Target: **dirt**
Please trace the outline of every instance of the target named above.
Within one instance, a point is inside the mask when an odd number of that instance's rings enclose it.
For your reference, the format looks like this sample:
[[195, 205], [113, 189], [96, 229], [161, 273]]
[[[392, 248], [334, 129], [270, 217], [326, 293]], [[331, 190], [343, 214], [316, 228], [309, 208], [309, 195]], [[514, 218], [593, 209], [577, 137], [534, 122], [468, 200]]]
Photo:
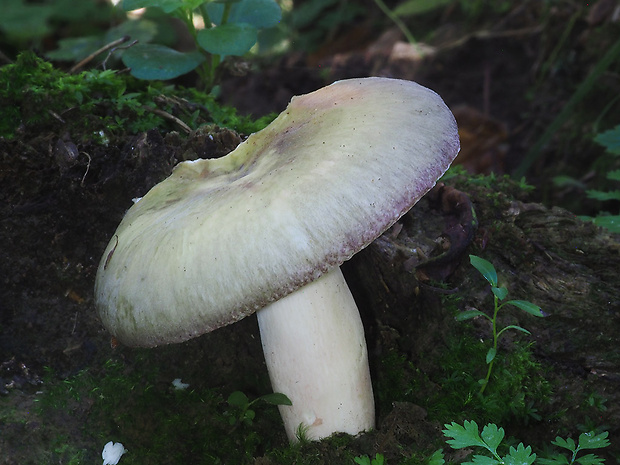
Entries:
[[[493, 262], [506, 281], [512, 295], [538, 303], [550, 316], [546, 318], [511, 317], [510, 324], [521, 324], [533, 334], [535, 356], [547, 372], [554, 391], [544, 414], [564, 413], [549, 420], [512, 430], [521, 440], [539, 444], [590, 420], [582, 401], [594, 392], [607, 402], [594, 422], [610, 431], [613, 446], [604, 453], [611, 464], [620, 454], [620, 358], [616, 349], [620, 324], [620, 246], [617, 238], [580, 220], [568, 211], [540, 204], [544, 183], [532, 195], [511, 185], [473, 183], [459, 177], [446, 182], [470, 199], [478, 218], [475, 229], [454, 205], [445, 207], [430, 195], [392, 229], [348, 263], [344, 270], [361, 305], [374, 372], [380, 371], [379, 360], [388, 349], [396, 349], [422, 370], [432, 370], [428, 347], [443, 351], [442, 340], [449, 315], [442, 310], [441, 296], [450, 291], [466, 295], [462, 308], [478, 306], [486, 297], [467, 261], [467, 253], [482, 255]], [[240, 138], [226, 130], [207, 133], [196, 133], [186, 139], [173, 132], [154, 131], [112, 139], [106, 147], [94, 142], [80, 144], [77, 157], [72, 155], [73, 142], [60, 128], [41, 134], [25, 134], [11, 141], [0, 139], [0, 291], [0, 395], [13, 406], [18, 418], [5, 419], [0, 440], [0, 464], [37, 463], [27, 452], [38, 447], [40, 424], [28, 420], [48, 367], [57, 379], [64, 379], [121, 354], [131, 364], [132, 349], [113, 347], [93, 308], [93, 282], [101, 254], [130, 203], [168, 175], [177, 161], [193, 156], [220, 156], [236, 146]], [[544, 55], [540, 47], [549, 47], [549, 30], [536, 29], [535, 8], [516, 9], [497, 30], [477, 35], [447, 22], [435, 38], [436, 52], [426, 59], [390, 55], [400, 36], [391, 31], [362, 49], [354, 47], [316, 57], [288, 56], [261, 73], [227, 79], [222, 95], [239, 109], [256, 115], [282, 110], [292, 95], [311, 91], [333, 80], [356, 76], [377, 75], [413, 79], [436, 90], [457, 113], [464, 141], [465, 166], [476, 172], [506, 172], [515, 167], [541, 127], [550, 122], [542, 101], [530, 103], [523, 98], [532, 85], [532, 64]], [[204, 366], [210, 366], [209, 385], [258, 394], [268, 386], [255, 319], [249, 318], [238, 324], [175, 347], [156, 349], [164, 371], [183, 364], [189, 377], [199, 378]], [[381, 451], [389, 461], [403, 457], [402, 443], [412, 448], [441, 436], [440, 428], [421, 407], [411, 403], [396, 403], [379, 411], [378, 430], [358, 447], [361, 452]], [[47, 422], [75, 422], [76, 431], [90, 406], [75, 405], [73, 418], [61, 411]], [[425, 261], [458, 246], [450, 256], [430, 271]], [[549, 163], [543, 159], [532, 173], [532, 182], [538, 182]], [[460, 226], [467, 232], [458, 245], [448, 229]], [[448, 290], [436, 287], [434, 279], [444, 280]], [[258, 456], [255, 463], [270, 463], [268, 458]], [[338, 452], [333, 457], [324, 463], [338, 463]], [[481, 339], [489, 329], [480, 324]], [[591, 32], [584, 21], [581, 34]]]

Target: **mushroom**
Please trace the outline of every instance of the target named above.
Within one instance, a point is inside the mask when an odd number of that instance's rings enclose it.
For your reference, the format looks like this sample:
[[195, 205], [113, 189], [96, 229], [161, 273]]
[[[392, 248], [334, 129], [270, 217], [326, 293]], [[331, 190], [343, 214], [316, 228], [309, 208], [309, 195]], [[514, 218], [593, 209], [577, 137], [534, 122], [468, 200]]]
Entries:
[[319, 439], [337, 432], [356, 434], [374, 427], [374, 405], [364, 331], [356, 304], [338, 267], [388, 229], [428, 191], [449, 166], [459, 150], [458, 130], [451, 112], [436, 93], [413, 82], [386, 78], [364, 78], [339, 81], [306, 95], [294, 97], [287, 108], [269, 126], [252, 136], [223, 158], [180, 162], [169, 177], [157, 185], [129, 209], [104, 252], [96, 277], [95, 300], [103, 324], [118, 341], [130, 346], [150, 347], [184, 341], [240, 320], [256, 311], [268, 371], [274, 391], [286, 394], [293, 405], [279, 407], [288, 437], [293, 442], [302, 430], [307, 439]]

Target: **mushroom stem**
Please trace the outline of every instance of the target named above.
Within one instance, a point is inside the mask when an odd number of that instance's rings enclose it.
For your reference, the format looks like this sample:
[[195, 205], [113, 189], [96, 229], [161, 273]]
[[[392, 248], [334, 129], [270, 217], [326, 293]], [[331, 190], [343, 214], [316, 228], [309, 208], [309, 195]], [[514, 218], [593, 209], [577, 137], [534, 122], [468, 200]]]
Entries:
[[296, 441], [301, 430], [305, 438], [315, 440], [329, 436], [336, 432], [355, 434], [373, 428], [375, 419], [374, 404], [363, 325], [357, 307], [340, 269], [336, 268], [318, 279], [257, 312], [258, 320], [266, 362], [274, 392], [285, 393], [292, 402], [292, 406], [278, 406], [290, 441]]

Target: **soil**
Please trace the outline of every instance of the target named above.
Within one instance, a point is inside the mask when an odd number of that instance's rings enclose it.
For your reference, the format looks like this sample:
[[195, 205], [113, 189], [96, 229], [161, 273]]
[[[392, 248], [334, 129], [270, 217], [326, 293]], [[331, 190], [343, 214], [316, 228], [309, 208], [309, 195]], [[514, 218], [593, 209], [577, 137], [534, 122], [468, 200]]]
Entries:
[[[460, 293], [459, 309], [488, 306], [488, 292], [466, 259], [469, 252], [486, 257], [500, 272], [513, 297], [536, 302], [550, 315], [542, 320], [513, 313], [503, 323], [521, 325], [531, 331], [534, 355], [554, 389], [542, 413], [546, 420], [512, 427], [511, 434], [527, 443], [541, 444], [591, 421], [608, 431], [613, 445], [601, 453], [612, 464], [620, 455], [620, 356], [617, 349], [620, 326], [620, 244], [618, 238], [581, 220], [567, 210], [541, 204], [549, 189], [542, 180], [560, 155], [551, 146], [527, 176], [538, 188], [533, 193], [512, 182], [486, 181], [461, 175], [448, 180], [423, 200], [395, 226], [347, 264], [344, 270], [364, 316], [373, 374], [381, 378], [381, 357], [395, 349], [421, 370], [431, 373], [454, 317], [443, 305], [445, 295]], [[0, 292], [0, 391], [4, 411], [13, 415], [0, 420], [0, 464], [40, 463], [38, 456], [54, 423], [70, 424], [96, 461], [102, 448], [85, 440], [78, 429], [90, 406], [85, 401], [44, 420], [36, 415], [34, 407], [48, 369], [58, 381], [87, 369], [96, 371], [110, 358], [121, 358], [130, 365], [138, 360], [133, 349], [113, 346], [93, 307], [93, 283], [101, 255], [131, 201], [168, 176], [175, 163], [190, 156], [215, 157], [232, 150], [242, 137], [222, 128], [183, 137], [173, 131], [152, 130], [141, 134], [120, 135], [105, 146], [95, 142], [74, 144], [83, 137], [66, 138], [61, 126], [40, 134], [26, 133], [12, 140], [0, 139]], [[537, 65], [548, 54], [555, 28], [569, 12], [559, 11], [544, 25], [529, 1], [526, 7], [513, 9], [497, 27], [470, 32], [447, 15], [433, 40], [434, 52], [421, 60], [394, 30], [368, 33], [376, 39], [349, 43], [345, 33], [337, 49], [324, 48], [315, 55], [290, 55], [256, 73], [225, 79], [222, 96], [242, 111], [258, 115], [283, 109], [292, 95], [309, 92], [338, 78], [377, 75], [416, 80], [440, 93], [458, 117], [464, 147], [459, 161], [472, 172], [502, 174], [514, 168], [550, 118], [549, 105], [559, 106], [572, 89], [555, 92], [549, 102], [525, 100]], [[183, 367], [184, 379], [200, 380], [205, 366], [209, 366], [209, 380], [196, 381], [230, 392], [238, 390], [257, 396], [269, 389], [254, 316], [185, 344], [155, 349], [163, 377], [175, 378], [178, 367]], [[377, 430], [355, 445], [361, 453], [382, 452], [390, 464], [404, 457], [403, 444], [413, 449], [441, 437], [441, 426], [421, 407], [407, 401], [379, 405]], [[584, 50], [595, 27], [584, 18], [579, 27]], [[583, 402], [594, 395], [606, 400], [605, 409], [591, 410]], [[285, 443], [284, 435], [269, 424], [263, 432], [277, 444]], [[473, 324], [481, 339], [488, 338], [489, 327], [477, 319]], [[337, 450], [324, 450], [324, 463], [340, 463]], [[255, 457], [255, 463], [273, 463], [266, 457]], [[506, 351], [514, 340], [506, 339]], [[570, 77], [578, 83], [582, 75]]]

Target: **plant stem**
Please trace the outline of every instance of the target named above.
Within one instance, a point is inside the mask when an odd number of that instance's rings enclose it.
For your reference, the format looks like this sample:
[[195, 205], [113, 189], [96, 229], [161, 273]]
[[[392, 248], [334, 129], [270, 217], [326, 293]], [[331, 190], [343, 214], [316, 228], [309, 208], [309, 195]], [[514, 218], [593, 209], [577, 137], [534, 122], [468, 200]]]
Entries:
[[377, 5], [383, 12], [387, 16], [393, 21], [405, 36], [407, 40], [410, 44], [414, 44], [417, 42], [407, 27], [400, 19], [400, 18], [393, 13], [382, 0], [374, 0]]
[[492, 370], [497, 352], [498, 336], [497, 331], [497, 314], [499, 310], [500, 306], [498, 304], [499, 300], [497, 296], [494, 295], [494, 312], [492, 321], [493, 339], [493, 347], [495, 354], [489, 365], [485, 379], [479, 392], [482, 396], [489, 382]]

